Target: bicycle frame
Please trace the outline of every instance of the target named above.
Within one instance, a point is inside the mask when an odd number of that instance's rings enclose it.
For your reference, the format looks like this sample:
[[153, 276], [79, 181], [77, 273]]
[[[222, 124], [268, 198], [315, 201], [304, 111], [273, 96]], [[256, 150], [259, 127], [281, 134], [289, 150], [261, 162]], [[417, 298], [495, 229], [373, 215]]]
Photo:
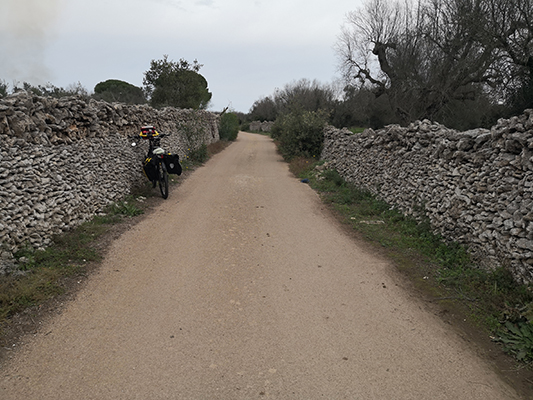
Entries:
[[163, 159], [165, 152], [160, 146], [160, 139], [170, 135], [164, 134], [159, 134], [158, 136], [142, 137], [143, 140], [149, 140], [149, 146], [148, 151], [146, 157], [156, 160], [155, 167], [156, 165], [156, 178], [151, 180], [153, 188], [159, 183], [161, 194], [165, 200], [168, 196], [168, 173], [165, 162], [164, 163]]

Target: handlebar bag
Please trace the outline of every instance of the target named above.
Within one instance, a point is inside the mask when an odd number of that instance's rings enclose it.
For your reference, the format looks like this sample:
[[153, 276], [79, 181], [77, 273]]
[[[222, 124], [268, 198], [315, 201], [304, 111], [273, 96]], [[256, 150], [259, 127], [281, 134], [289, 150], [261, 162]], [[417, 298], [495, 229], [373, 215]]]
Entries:
[[146, 139], [159, 136], [159, 134], [155, 129], [153, 126], [145, 126], [141, 128], [141, 132], [139, 135], [144, 139]]
[[150, 157], [146, 157], [144, 161], [143, 162], [143, 169], [145, 174], [150, 181], [154, 181], [157, 180], [157, 168], [156, 161], [154, 158]]
[[168, 173], [171, 174], [181, 175], [182, 171], [182, 168], [179, 162], [179, 156], [176, 154], [174, 154], [169, 153], [165, 155], [163, 159], [165, 163], [167, 170]]

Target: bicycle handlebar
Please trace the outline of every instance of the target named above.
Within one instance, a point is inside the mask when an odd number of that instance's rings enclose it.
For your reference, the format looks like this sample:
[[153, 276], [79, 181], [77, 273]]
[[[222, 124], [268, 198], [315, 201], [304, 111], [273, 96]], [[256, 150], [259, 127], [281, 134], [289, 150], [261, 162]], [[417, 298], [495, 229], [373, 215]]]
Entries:
[[160, 134], [156, 136], [146, 137], [142, 137], [139, 135], [127, 136], [127, 139], [132, 140], [142, 139], [145, 140], [159, 139], [171, 136], [173, 134], [171, 133], [160, 133]]

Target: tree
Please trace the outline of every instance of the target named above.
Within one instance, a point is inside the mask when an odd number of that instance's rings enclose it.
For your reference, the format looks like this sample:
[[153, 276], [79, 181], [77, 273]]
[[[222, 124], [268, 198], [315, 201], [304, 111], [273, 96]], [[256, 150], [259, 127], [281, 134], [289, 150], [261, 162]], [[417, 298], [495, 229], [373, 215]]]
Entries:
[[311, 81], [304, 79], [299, 80], [287, 85], [281, 90], [277, 90], [273, 96], [278, 115], [286, 114], [295, 111], [299, 111], [303, 110], [313, 112], [323, 111], [327, 113], [331, 113], [335, 106], [335, 90], [330, 86], [320, 84], [317, 80]]
[[497, 86], [493, 88], [497, 93], [497, 98], [506, 100], [513, 112], [522, 112], [524, 108], [533, 108], [533, 0], [486, 0], [485, 9], [486, 18], [483, 24], [487, 37], [496, 42], [499, 50], [500, 59], [496, 65], [496, 70], [501, 72], [500, 79]]
[[6, 97], [8, 94], [9, 85], [3, 80], [0, 79], [0, 98]]
[[220, 126], [219, 131], [220, 139], [223, 140], [233, 141], [237, 138], [239, 130], [239, 118], [236, 113], [230, 112], [225, 112], [220, 118]]
[[320, 156], [322, 150], [324, 139], [324, 127], [327, 123], [328, 115], [323, 111], [307, 111], [301, 110], [295, 110], [278, 117], [272, 128], [272, 137], [278, 141], [279, 145], [279, 149], [284, 158], [289, 160], [295, 157], [303, 157], [307, 158]]
[[283, 89], [277, 89], [273, 95], [259, 99], [254, 103], [249, 112], [248, 119], [252, 121], [274, 121], [280, 116], [297, 111], [306, 111], [315, 112], [322, 111], [328, 114], [332, 113], [336, 105], [336, 92], [333, 86], [322, 84], [315, 80], [311, 81], [307, 79], [302, 79], [285, 85]]
[[277, 117], [278, 113], [275, 102], [272, 97], [263, 97], [256, 101], [255, 101], [250, 110], [248, 119], [251, 121], [274, 121]]
[[142, 89], [124, 81], [118, 80], [107, 80], [97, 84], [94, 89], [94, 97], [97, 99], [109, 102], [120, 102], [128, 104], [141, 104], [146, 103], [146, 99]]
[[337, 103], [332, 117], [331, 124], [339, 128], [346, 127], [370, 127], [374, 129], [378, 129], [386, 125], [399, 122], [391, 108], [386, 95], [382, 96], [376, 98], [370, 89], [365, 87], [359, 88], [352, 86], [346, 86], [344, 89], [343, 99]]
[[162, 107], [169, 106], [181, 108], [206, 109], [212, 96], [208, 89], [208, 84], [205, 78], [197, 72], [203, 67], [196, 59], [192, 64], [182, 58], [177, 62], [170, 61], [165, 54], [162, 60], [151, 60], [150, 70], [146, 71], [143, 81], [145, 91], [150, 98], [151, 106], [158, 107]]
[[18, 87], [19, 83], [15, 83], [13, 88], [13, 92], [17, 92], [20, 90], [24, 90], [29, 93], [39, 96], [57, 98], [75, 96], [88, 97], [89, 93], [87, 89], [79, 82], [70, 84], [65, 88], [56, 86], [50, 83], [43, 85], [35, 86], [27, 82], [22, 82], [22, 88]]
[[[531, 52], [525, 43], [530, 43], [531, 25], [524, 14], [516, 31], [507, 15], [517, 15], [517, 6], [520, 2], [521, 12], [531, 16], [530, 0], [421, 0], [414, 2], [404, 1], [368, 0], [362, 8], [348, 15], [348, 24], [343, 30], [336, 46], [342, 70], [348, 84], [372, 88], [376, 96], [387, 95], [392, 108], [398, 117], [404, 122], [425, 118], [445, 118], [454, 104], [461, 103], [474, 105], [480, 94], [486, 93], [488, 88], [501, 87], [504, 79], [520, 65], [518, 58], [524, 64], [524, 53]], [[509, 38], [523, 37], [521, 51], [521, 57], [512, 57], [514, 46], [509, 44]], [[510, 23], [501, 40], [495, 40], [497, 28], [501, 29], [504, 20]]]

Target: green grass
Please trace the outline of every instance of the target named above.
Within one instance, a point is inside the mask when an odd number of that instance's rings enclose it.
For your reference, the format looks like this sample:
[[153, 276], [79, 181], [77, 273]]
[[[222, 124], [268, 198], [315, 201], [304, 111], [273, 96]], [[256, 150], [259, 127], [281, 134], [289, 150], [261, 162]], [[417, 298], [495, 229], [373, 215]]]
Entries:
[[357, 134], [357, 133], [361, 133], [366, 129], [368, 128], [360, 127], [353, 127], [349, 129], [352, 133]]
[[208, 147], [204, 144], [203, 144], [198, 148], [196, 149], [192, 149], [188, 150], [187, 159], [187, 160], [196, 164], [201, 164], [207, 161], [209, 157]]
[[505, 331], [502, 332], [496, 340], [503, 344], [505, 351], [515, 356], [517, 360], [528, 363], [533, 362], [533, 326], [532, 322], [520, 321], [517, 323], [512, 323], [509, 321], [505, 321]]
[[[123, 201], [111, 204], [103, 214], [99, 215], [71, 230], [53, 238], [52, 244], [44, 250], [37, 250], [27, 244], [14, 255], [16, 259], [24, 261], [20, 266], [21, 273], [0, 276], [0, 339], [5, 333], [4, 329], [8, 321], [16, 314], [32, 306], [40, 305], [53, 298], [64, 293], [67, 289], [65, 283], [68, 278], [86, 275], [88, 263], [100, 261], [103, 257], [102, 252], [96, 245], [98, 241], [112, 226], [132, 217], [142, 214], [147, 206], [144, 201], [151, 196], [159, 197], [159, 190], [154, 190], [149, 180], [144, 180], [134, 191], [135, 195], [126, 197]], [[202, 163], [208, 158], [226, 148], [231, 142], [221, 141], [201, 148], [196, 152], [192, 152], [192, 160], [182, 163], [191, 170]], [[171, 174], [171, 182], [177, 182], [178, 178]]]
[[398, 268], [411, 277], [418, 287], [423, 286], [427, 293], [433, 294], [434, 298], [454, 301], [477, 326], [501, 341], [506, 340], [504, 349], [522, 361], [532, 361], [533, 355], [533, 329], [523, 328], [518, 335], [516, 330], [533, 321], [533, 294], [530, 287], [516, 283], [509, 271], [501, 266], [490, 272], [475, 264], [464, 246], [446, 241], [440, 236], [432, 232], [429, 222], [408, 217], [370, 193], [344, 181], [337, 171], [326, 169], [321, 172], [314, 168], [322, 163], [314, 163], [310, 160], [298, 160], [299, 177], [309, 179], [310, 185], [321, 194], [323, 201], [331, 206], [345, 223], [367, 240], [380, 248], [397, 264]]
[[139, 215], [143, 213], [143, 210], [137, 207], [135, 203], [135, 199], [131, 196], [130, 196], [125, 200], [117, 203], [113, 203], [110, 207], [110, 215], [121, 215], [131, 217]]
[[108, 230], [109, 226], [119, 222], [124, 218], [139, 215], [144, 211], [136, 206], [136, 200], [131, 196], [124, 201], [110, 205], [104, 215], [97, 216], [66, 233], [54, 237], [51, 245], [43, 250], [37, 250], [27, 244], [13, 255], [21, 262], [20, 270], [24, 273], [0, 276], [0, 325], [8, 318], [28, 307], [40, 304], [47, 300], [64, 292], [65, 288], [62, 282], [65, 278], [82, 273], [87, 263], [99, 261], [102, 256], [99, 250], [93, 247], [93, 243]]

